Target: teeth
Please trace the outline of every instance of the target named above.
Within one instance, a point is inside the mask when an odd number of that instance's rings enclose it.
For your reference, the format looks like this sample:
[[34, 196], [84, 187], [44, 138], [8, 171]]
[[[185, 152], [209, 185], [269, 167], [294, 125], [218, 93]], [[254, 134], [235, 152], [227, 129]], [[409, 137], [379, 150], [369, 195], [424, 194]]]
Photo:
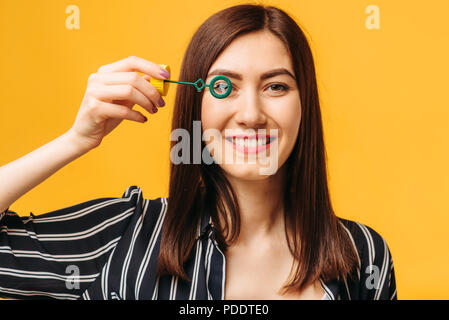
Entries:
[[251, 139], [237, 138], [233, 138], [232, 141], [235, 145], [242, 147], [253, 147], [265, 145], [268, 143], [267, 138], [263, 137], [264, 138], [256, 139]]

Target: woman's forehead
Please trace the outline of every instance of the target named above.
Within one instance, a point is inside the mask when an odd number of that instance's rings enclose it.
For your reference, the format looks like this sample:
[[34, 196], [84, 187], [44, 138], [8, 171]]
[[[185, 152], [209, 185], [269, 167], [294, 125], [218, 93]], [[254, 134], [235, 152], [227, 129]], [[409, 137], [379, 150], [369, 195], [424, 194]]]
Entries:
[[[284, 67], [275, 67], [275, 68], [260, 72], [255, 71], [254, 74], [259, 74], [259, 80], [262, 81], [276, 76], [280, 76], [284, 75], [291, 78], [292, 80], [296, 80], [293, 72]], [[223, 75], [229, 78], [236, 80], [242, 80], [245, 78], [245, 74], [244, 74], [234, 70], [221, 68], [215, 68], [208, 74], [208, 78], [212, 76], [219, 75]]]
[[251, 34], [237, 38], [222, 52], [209, 69], [208, 75], [212, 73], [216, 70], [227, 70], [232, 72], [241, 74], [250, 73], [255, 75], [263, 74], [272, 69], [284, 68], [293, 74], [293, 68], [290, 55], [281, 40], [274, 35], [262, 37], [266, 41], [260, 41], [260, 37]]

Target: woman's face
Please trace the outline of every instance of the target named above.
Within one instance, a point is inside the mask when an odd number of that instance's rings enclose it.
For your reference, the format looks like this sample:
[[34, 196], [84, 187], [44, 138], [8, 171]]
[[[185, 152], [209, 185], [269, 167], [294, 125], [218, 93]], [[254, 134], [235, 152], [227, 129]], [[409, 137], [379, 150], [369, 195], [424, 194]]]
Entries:
[[[274, 174], [285, 162], [293, 149], [297, 136], [301, 119], [301, 103], [290, 56], [282, 41], [270, 32], [266, 31], [260, 31], [244, 35], [237, 38], [224, 50], [210, 68], [204, 83], [208, 84], [217, 75], [226, 75], [232, 82], [232, 92], [227, 98], [219, 99], [212, 96], [207, 88], [203, 93], [201, 116], [203, 133], [216, 131], [215, 137], [205, 142], [215, 162], [219, 164], [227, 174], [239, 179], [252, 180], [258, 180], [266, 178], [268, 174]], [[225, 83], [221, 81], [215, 84], [220, 94], [225, 91]]]

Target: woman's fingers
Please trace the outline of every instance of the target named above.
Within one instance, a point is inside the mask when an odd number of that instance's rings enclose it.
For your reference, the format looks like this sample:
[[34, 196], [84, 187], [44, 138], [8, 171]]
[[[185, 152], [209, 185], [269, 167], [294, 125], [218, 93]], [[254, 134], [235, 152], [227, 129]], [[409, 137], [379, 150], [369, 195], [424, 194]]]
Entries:
[[[115, 72], [113, 73], [97, 73], [91, 74], [88, 80], [90, 84], [101, 84], [105, 85], [124, 84], [130, 84], [138, 90], [147, 98], [151, 101], [153, 105], [161, 107], [165, 105], [165, 103], [160, 94], [153, 85], [150, 84], [146, 79], [135, 72]], [[148, 112], [153, 112], [152, 108]]]
[[160, 94], [157, 90], [151, 83], [151, 77], [147, 75], [143, 75], [142, 77], [145, 83], [146, 83], [153, 88], [157, 92], [158, 96], [157, 105], [158, 107], [162, 107], [165, 106], [165, 102]]
[[135, 104], [134, 102], [127, 100], [119, 100], [117, 99], [112, 101], [112, 104], [119, 104], [125, 106], [129, 108], [132, 108]]
[[157, 112], [157, 108], [156, 108], [151, 100], [130, 84], [105, 85], [98, 83], [99, 84], [91, 85], [88, 89], [88, 94], [100, 100], [107, 102], [111, 102], [114, 100], [127, 100], [141, 106], [149, 112], [153, 113]]
[[169, 75], [167, 71], [157, 64], [139, 57], [131, 56], [124, 59], [102, 66], [98, 69], [98, 73], [120, 72], [124, 72], [137, 71], [159, 79], [167, 79]]
[[111, 118], [118, 119], [125, 119], [143, 123], [147, 121], [147, 118], [141, 113], [137, 111], [121, 105], [113, 104], [108, 102], [102, 101], [96, 101], [96, 108], [92, 108], [92, 115], [97, 121], [101, 121], [106, 120]]
[[[129, 72], [140, 72], [147, 76], [153, 77], [161, 80], [169, 78], [169, 73], [159, 65], [155, 63], [136, 56], [130, 56], [128, 57], [110, 64], [104, 65], [99, 68], [97, 73], [106, 73]], [[146, 97], [153, 102], [154, 108], [152, 107], [150, 112], [153, 113], [157, 112], [157, 108], [156, 105], [163, 106], [165, 103], [160, 95], [157, 91], [152, 85], [148, 83], [149, 86], [153, 88], [156, 92]], [[135, 77], [136, 83], [140, 82], [141, 83], [140, 88], [145, 91], [143, 88], [148, 86], [143, 84], [136, 78]]]
[[[148, 119], [142, 114], [132, 108], [137, 103], [150, 113], [158, 112], [156, 105], [164, 105], [162, 98], [157, 90], [147, 79], [153, 77], [159, 79], [167, 79], [169, 76], [163, 68], [155, 63], [136, 57], [132, 56], [104, 66], [100, 67], [97, 72], [89, 76], [87, 88], [75, 121], [70, 131], [75, 133], [76, 137], [89, 148], [95, 148], [101, 143], [102, 139], [119, 125], [123, 119], [144, 123]], [[142, 72], [145, 76], [140, 76], [137, 72]]]

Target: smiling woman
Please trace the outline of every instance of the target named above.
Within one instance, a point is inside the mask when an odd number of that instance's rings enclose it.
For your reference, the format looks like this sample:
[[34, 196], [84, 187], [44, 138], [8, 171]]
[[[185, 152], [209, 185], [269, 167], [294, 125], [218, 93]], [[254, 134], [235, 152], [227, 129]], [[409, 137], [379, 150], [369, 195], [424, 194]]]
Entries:
[[[219, 100], [206, 90], [199, 92], [188, 86], [178, 86], [173, 114], [172, 132], [186, 132], [189, 138], [201, 143], [187, 143], [189, 157], [198, 158], [204, 150], [214, 162], [185, 161], [171, 163], [168, 198], [144, 199], [141, 188], [130, 186], [120, 198], [100, 198], [37, 216], [19, 217], [15, 212], [7, 210], [1, 215], [0, 260], [0, 292], [2, 296], [19, 298], [40, 297], [70, 299], [396, 299], [394, 268], [389, 249], [384, 239], [369, 226], [337, 217], [332, 207], [328, 188], [322, 123], [313, 57], [306, 38], [297, 24], [287, 13], [276, 7], [250, 4], [230, 7], [211, 16], [195, 32], [185, 54], [180, 73], [180, 81], [192, 83], [200, 78], [209, 81], [216, 76], [225, 76], [232, 80], [232, 93]], [[137, 102], [152, 114], [165, 103], [148, 78], [166, 79], [169, 75], [155, 63], [136, 57], [130, 57], [102, 67], [89, 78], [86, 94], [74, 125], [66, 134], [23, 158], [0, 168], [0, 182], [5, 182], [9, 190], [0, 195], [2, 209], [64, 165], [97, 146], [123, 119], [144, 122], [143, 114], [131, 109]], [[264, 158], [275, 159], [276, 168], [268, 174], [261, 174]], [[226, 82], [216, 82], [217, 91], [226, 90]], [[213, 139], [200, 139], [212, 131]], [[259, 161], [250, 161], [255, 154]], [[76, 276], [66, 273], [75, 270]], [[142, 78], [135, 71], [145, 73]]]
[[[217, 161], [236, 150], [235, 160], [230, 163], [216, 161], [211, 164], [171, 165], [169, 202], [163, 227], [158, 270], [161, 274], [173, 274], [187, 280], [183, 266], [197, 246], [193, 232], [200, 218], [209, 219], [215, 241], [225, 262], [226, 276], [223, 275], [223, 298], [308, 298], [314, 299], [322, 297], [323, 289], [333, 298], [396, 298], [394, 275], [392, 260], [385, 261], [382, 289], [370, 291], [365, 287], [364, 280], [367, 276], [360, 273], [365, 265], [375, 263], [361, 260], [365, 253], [359, 246], [365, 246], [361, 234], [377, 239], [376, 244], [383, 243], [383, 239], [370, 228], [338, 218], [333, 212], [327, 185], [325, 155], [321, 117], [313, 57], [306, 38], [296, 22], [283, 11], [275, 7], [256, 5], [239, 5], [218, 12], [205, 21], [194, 35], [186, 51], [180, 74], [181, 80], [190, 81], [200, 77], [209, 81], [213, 76], [224, 75], [232, 80], [232, 93], [225, 99], [215, 99], [208, 93], [197, 94], [185, 87], [180, 87], [177, 91], [172, 129], [184, 128], [191, 134], [194, 121], [201, 121], [203, 130], [216, 129], [222, 134], [205, 145]], [[271, 142], [270, 136], [254, 134], [258, 130], [276, 130], [277, 151], [270, 150], [270, 157], [276, 157], [279, 168], [271, 176], [260, 175], [260, 163], [248, 163], [249, 150]], [[386, 247], [370, 246], [374, 250], [387, 253]], [[327, 287], [330, 282], [340, 279]]]

